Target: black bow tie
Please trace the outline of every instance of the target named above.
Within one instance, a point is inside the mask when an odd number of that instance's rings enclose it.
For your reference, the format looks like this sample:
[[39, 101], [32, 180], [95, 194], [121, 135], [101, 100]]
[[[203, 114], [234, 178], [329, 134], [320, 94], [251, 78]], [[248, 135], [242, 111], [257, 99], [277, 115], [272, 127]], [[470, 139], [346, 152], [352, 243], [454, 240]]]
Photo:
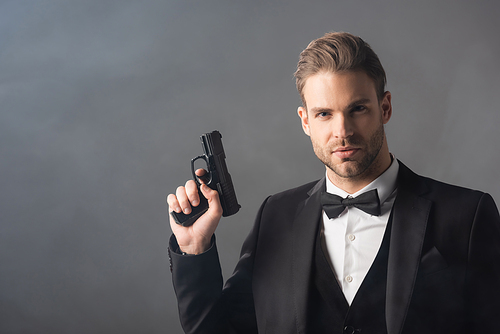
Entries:
[[380, 203], [378, 195], [377, 188], [372, 190], [364, 193], [354, 198], [343, 198], [339, 196], [325, 192], [321, 192], [321, 203], [325, 212], [330, 219], [336, 218], [344, 211], [345, 207], [349, 207], [353, 206], [369, 214], [377, 216], [381, 215]]

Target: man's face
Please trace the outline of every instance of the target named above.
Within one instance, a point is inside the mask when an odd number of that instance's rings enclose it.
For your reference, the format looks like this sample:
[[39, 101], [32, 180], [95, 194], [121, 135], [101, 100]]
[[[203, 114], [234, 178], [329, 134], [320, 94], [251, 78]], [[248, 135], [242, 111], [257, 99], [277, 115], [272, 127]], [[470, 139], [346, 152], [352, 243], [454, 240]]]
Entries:
[[315, 153], [322, 162], [328, 167], [330, 179], [337, 178], [352, 180], [361, 179], [375, 179], [389, 166], [383, 166], [383, 159], [381, 151], [388, 156], [388, 152], [383, 125], [389, 121], [392, 112], [390, 92], [386, 92], [381, 100], [378, 100], [373, 80], [364, 72], [357, 71], [339, 73], [321, 72], [308, 78], [304, 88], [304, 98], [307, 104], [307, 110], [301, 106], [298, 111], [305, 133], [310, 136]]

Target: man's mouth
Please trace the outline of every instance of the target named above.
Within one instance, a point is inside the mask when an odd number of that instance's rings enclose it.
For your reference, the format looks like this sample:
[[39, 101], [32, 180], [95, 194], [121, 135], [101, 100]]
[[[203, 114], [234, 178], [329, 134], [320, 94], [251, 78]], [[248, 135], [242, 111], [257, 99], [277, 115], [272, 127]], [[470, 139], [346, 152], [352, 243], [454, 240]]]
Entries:
[[340, 147], [333, 151], [333, 152], [338, 158], [342, 159], [351, 158], [360, 150], [359, 148], [349, 147]]

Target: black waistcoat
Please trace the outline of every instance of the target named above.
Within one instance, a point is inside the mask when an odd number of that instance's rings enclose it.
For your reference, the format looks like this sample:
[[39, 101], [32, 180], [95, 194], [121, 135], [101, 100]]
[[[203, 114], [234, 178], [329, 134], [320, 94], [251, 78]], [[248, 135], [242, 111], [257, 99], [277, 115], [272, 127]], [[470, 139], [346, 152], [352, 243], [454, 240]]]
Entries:
[[387, 334], [385, 311], [387, 272], [388, 257], [390, 238], [390, 232], [392, 224], [392, 213], [391, 215], [380, 248], [350, 307], [346, 300], [321, 246], [321, 239], [319, 231], [316, 239], [314, 269], [312, 274], [315, 285], [312, 289], [312, 301], [308, 316], [308, 322], [311, 329], [310, 333], [318, 334], [322, 333], [337, 334], [357, 333], [378, 334]]

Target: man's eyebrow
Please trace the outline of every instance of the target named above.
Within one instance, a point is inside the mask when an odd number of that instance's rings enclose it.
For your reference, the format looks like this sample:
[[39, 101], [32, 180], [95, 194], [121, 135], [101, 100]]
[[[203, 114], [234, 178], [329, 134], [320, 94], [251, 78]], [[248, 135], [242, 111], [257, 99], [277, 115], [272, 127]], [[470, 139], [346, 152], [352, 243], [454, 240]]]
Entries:
[[352, 102], [348, 105], [346, 109], [351, 109], [358, 105], [362, 104], [366, 104], [371, 102], [372, 101], [368, 98], [363, 98]]
[[[362, 104], [366, 104], [371, 102], [371, 99], [367, 98], [362, 98], [360, 99], [352, 102], [345, 108], [348, 110], [353, 108], [358, 105]], [[333, 110], [331, 108], [323, 107], [315, 107], [309, 110], [313, 113], [330, 112]]]
[[332, 111], [332, 109], [324, 107], [315, 107], [310, 110], [313, 113], [330, 112]]

